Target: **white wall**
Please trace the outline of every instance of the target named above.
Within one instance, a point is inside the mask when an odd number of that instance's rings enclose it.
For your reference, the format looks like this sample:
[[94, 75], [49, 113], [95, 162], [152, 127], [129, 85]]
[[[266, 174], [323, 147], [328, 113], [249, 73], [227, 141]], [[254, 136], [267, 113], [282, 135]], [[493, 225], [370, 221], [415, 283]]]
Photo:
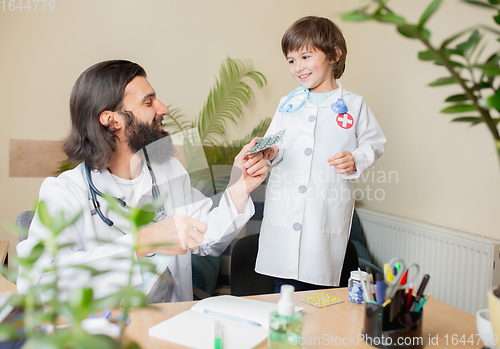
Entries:
[[[247, 110], [238, 127], [230, 125], [227, 139], [232, 140], [247, 134], [262, 118], [273, 115], [279, 99], [295, 87], [280, 49], [281, 36], [290, 24], [300, 17], [313, 14], [331, 18], [343, 28], [349, 51], [345, 76], [341, 80], [345, 88], [365, 96], [388, 137], [387, 151], [375, 167], [375, 183], [368, 182], [360, 185], [362, 192], [378, 189], [379, 198], [384, 190], [384, 200], [362, 200], [362, 204], [370, 208], [487, 236], [498, 237], [499, 216], [494, 214], [499, 203], [500, 172], [492, 141], [485, 126], [470, 127], [449, 123], [451, 117], [438, 113], [444, 106], [443, 101], [455, 88], [428, 88], [425, 84], [445, 74], [443, 69], [417, 60], [416, 55], [421, 45], [398, 35], [392, 27], [373, 23], [345, 23], [337, 15], [356, 6], [359, 1], [321, 0], [307, 2], [300, 0], [207, 1], [197, 0], [80, 0], [68, 1], [56, 0], [55, 11], [3, 11], [0, 3], [0, 32], [2, 77], [0, 81], [1, 120], [0, 185], [3, 198], [0, 208], [0, 223], [13, 222], [19, 212], [31, 208], [42, 178], [8, 178], [8, 139], [36, 139], [59, 140], [66, 136], [69, 128], [68, 100], [73, 83], [81, 72], [96, 62], [109, 59], [127, 59], [140, 63], [148, 73], [150, 81], [163, 102], [181, 108], [186, 114], [194, 117], [202, 107], [222, 61], [226, 56], [251, 59], [256, 69], [265, 74], [270, 84], [256, 93], [256, 101]], [[471, 23], [486, 22], [491, 16], [490, 11], [473, 8], [453, 0], [448, 0], [429, 24], [432, 31], [441, 32], [440, 39]], [[426, 2], [391, 1], [398, 11], [416, 21]], [[391, 183], [376, 183], [382, 172], [386, 174], [397, 170], [398, 180]], [[12, 241], [11, 252], [18, 238], [2, 226], [0, 239]]]
[[[443, 101], [450, 95], [461, 93], [458, 86], [438, 87], [426, 87], [430, 82], [449, 75], [444, 68], [417, 59], [417, 52], [426, 49], [420, 42], [405, 38], [398, 34], [393, 26], [374, 23], [352, 23], [341, 22], [349, 47], [348, 63], [343, 84], [365, 97], [381, 124], [388, 140], [385, 154], [376, 165], [374, 171], [359, 187], [365, 188], [363, 204], [369, 208], [486, 236], [500, 238], [500, 217], [497, 212], [500, 205], [500, 167], [492, 137], [484, 124], [472, 127], [467, 124], [451, 123], [452, 118], [460, 115], [440, 114], [440, 110], [447, 106]], [[491, 18], [494, 12], [452, 0], [447, 0], [427, 25], [432, 33], [431, 42], [436, 45], [453, 34], [469, 26], [480, 23], [498, 27]], [[397, 1], [389, 3], [397, 13], [402, 14], [408, 21], [417, 22], [421, 13], [430, 1]], [[380, 188], [386, 194], [383, 200], [367, 200], [366, 189], [369, 185], [371, 189]], [[490, 38], [491, 45], [484, 52], [498, 51], [498, 43]], [[393, 173], [392, 180], [389, 184], [389, 173]], [[349, 7], [339, 1], [343, 8]], [[379, 190], [379, 199], [384, 194]], [[397, 181], [393, 171], [398, 173]], [[384, 180], [388, 183], [376, 183]]]

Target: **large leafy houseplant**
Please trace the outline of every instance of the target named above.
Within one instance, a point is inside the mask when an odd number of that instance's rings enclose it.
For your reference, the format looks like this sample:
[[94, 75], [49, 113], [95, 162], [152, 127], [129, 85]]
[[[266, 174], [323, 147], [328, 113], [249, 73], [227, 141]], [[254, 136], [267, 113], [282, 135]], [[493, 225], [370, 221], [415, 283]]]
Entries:
[[[500, 41], [500, 31], [487, 25], [482, 25], [471, 28], [467, 28], [446, 39], [439, 45], [431, 44], [431, 33], [426, 26], [427, 22], [441, 4], [443, 0], [433, 0], [421, 15], [418, 23], [411, 23], [391, 9], [385, 0], [370, 0], [367, 5], [350, 13], [343, 15], [342, 19], [349, 21], [375, 21], [396, 26], [398, 32], [405, 37], [420, 41], [426, 49], [419, 52], [418, 56], [420, 60], [431, 62], [446, 69], [448, 74], [429, 84], [431, 86], [440, 86], [452, 84], [458, 85], [461, 91], [447, 98], [446, 102], [451, 104], [440, 112], [450, 114], [459, 113], [466, 116], [455, 117], [452, 122], [465, 122], [474, 125], [485, 123], [494, 140], [498, 156], [500, 161], [500, 135], [497, 127], [500, 120], [498, 113], [500, 109], [500, 91], [497, 77], [500, 73], [500, 53], [497, 46], [492, 54], [484, 55], [486, 32], [497, 36], [497, 41]], [[500, 0], [481, 1], [477, 0], [463, 0], [468, 4], [487, 8], [493, 11], [492, 24], [500, 25]]]
[[[59, 252], [63, 249], [70, 248], [71, 244], [60, 242], [59, 235], [64, 229], [76, 222], [80, 214], [67, 219], [62, 212], [51, 215], [44, 201], [39, 202], [37, 209], [40, 220], [49, 232], [32, 250], [29, 256], [22, 258], [17, 256], [14, 261], [25, 270], [23, 274], [30, 286], [26, 294], [15, 294], [10, 297], [4, 307], [10, 305], [23, 311], [19, 315], [0, 325], [0, 342], [9, 342], [0, 345], [0, 347], [25, 348], [50, 348], [87, 349], [138, 348], [137, 344], [125, 341], [123, 330], [127, 323], [128, 313], [131, 308], [148, 307], [148, 300], [146, 295], [132, 286], [132, 272], [137, 266], [146, 271], [155, 271], [155, 265], [143, 259], [139, 260], [135, 257], [138, 249], [144, 247], [137, 244], [137, 233], [139, 228], [151, 222], [155, 215], [155, 209], [152, 205], [126, 210], [119, 209], [119, 205], [113, 197], [106, 195], [106, 199], [110, 204], [110, 209], [125, 217], [130, 223], [134, 243], [128, 257], [130, 264], [128, 284], [112, 295], [101, 299], [95, 299], [92, 288], [88, 287], [75, 287], [69, 292], [61, 287], [59, 280], [61, 274], [79, 270], [90, 274], [91, 278], [108, 273], [108, 269], [99, 270], [83, 264], [61, 265], [55, 261], [40, 269], [39, 261], [48, 259], [56, 261]], [[96, 318], [95, 313], [99, 313], [105, 309], [118, 309], [119, 307], [124, 311], [122, 315], [113, 319], [108, 325], [118, 334], [113, 336], [88, 333], [83, 325]], [[41, 283], [33, 275], [47, 274], [48, 281]], [[10, 279], [16, 278], [13, 273], [4, 268], [3, 273]]]
[[219, 77], [211, 89], [202, 109], [194, 120], [186, 120], [186, 116], [181, 113], [177, 108], [171, 110], [164, 123], [164, 127], [172, 133], [183, 132], [187, 133], [188, 130], [195, 130], [197, 136], [193, 143], [199, 143], [203, 148], [203, 157], [207, 162], [209, 168], [207, 172], [195, 172], [190, 169], [195, 168], [200, 164], [192, 163], [198, 160], [192, 153], [193, 140], [190, 136], [185, 136], [184, 152], [191, 162], [187, 166], [191, 176], [192, 185], [207, 195], [211, 195], [221, 191], [227, 186], [231, 170], [231, 166], [235, 157], [244, 145], [248, 143], [255, 137], [262, 137], [272, 121], [269, 117], [263, 120], [244, 138], [230, 142], [219, 142], [217, 138], [226, 135], [226, 127], [228, 122], [237, 123], [237, 119], [243, 115], [243, 106], [248, 105], [254, 96], [251, 86], [246, 81], [252, 81], [261, 89], [267, 82], [263, 74], [254, 70], [251, 62], [244, 60], [234, 60], [227, 57], [220, 66]]

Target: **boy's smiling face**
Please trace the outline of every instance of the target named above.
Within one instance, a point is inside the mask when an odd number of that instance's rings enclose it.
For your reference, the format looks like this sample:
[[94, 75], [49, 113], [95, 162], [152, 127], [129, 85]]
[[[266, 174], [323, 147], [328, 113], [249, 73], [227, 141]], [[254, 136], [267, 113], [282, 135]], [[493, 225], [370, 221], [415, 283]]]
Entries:
[[332, 62], [328, 61], [326, 55], [321, 51], [311, 48], [302, 48], [296, 51], [292, 51], [288, 53], [287, 58], [291, 74], [294, 78], [302, 87], [307, 88], [314, 93], [322, 93], [332, 91], [338, 87], [333, 78]]

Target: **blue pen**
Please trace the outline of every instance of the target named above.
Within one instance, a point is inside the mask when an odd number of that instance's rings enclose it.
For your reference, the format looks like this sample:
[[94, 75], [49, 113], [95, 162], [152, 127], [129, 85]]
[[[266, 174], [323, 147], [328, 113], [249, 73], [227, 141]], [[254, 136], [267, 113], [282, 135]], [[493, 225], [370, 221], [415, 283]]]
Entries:
[[258, 323], [253, 321], [237, 317], [221, 313], [220, 313], [205, 309], [204, 312], [206, 314], [214, 316], [231, 320], [247, 324], [255, 326], [260, 326], [262, 325]]
[[385, 287], [384, 278], [381, 274], [377, 274], [376, 277], [376, 283], [377, 303], [379, 304], [383, 304], [385, 300]]

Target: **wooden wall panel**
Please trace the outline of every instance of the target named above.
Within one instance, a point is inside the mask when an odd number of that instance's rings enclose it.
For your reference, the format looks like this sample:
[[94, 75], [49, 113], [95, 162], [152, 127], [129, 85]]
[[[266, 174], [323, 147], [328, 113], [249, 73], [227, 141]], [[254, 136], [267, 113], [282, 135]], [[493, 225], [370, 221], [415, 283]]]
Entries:
[[[62, 145], [62, 141], [32, 140], [17, 140], [11, 139], [10, 144], [9, 177], [40, 177], [44, 178], [50, 176], [54, 176], [60, 165], [59, 163], [67, 158], [61, 149]], [[178, 160], [186, 167], [186, 159], [183, 150], [181, 146], [176, 145], [177, 155]]]
[[62, 141], [32, 140], [20, 140], [10, 139], [9, 177], [43, 177], [54, 176], [60, 165], [59, 163], [67, 158], [61, 149]]

